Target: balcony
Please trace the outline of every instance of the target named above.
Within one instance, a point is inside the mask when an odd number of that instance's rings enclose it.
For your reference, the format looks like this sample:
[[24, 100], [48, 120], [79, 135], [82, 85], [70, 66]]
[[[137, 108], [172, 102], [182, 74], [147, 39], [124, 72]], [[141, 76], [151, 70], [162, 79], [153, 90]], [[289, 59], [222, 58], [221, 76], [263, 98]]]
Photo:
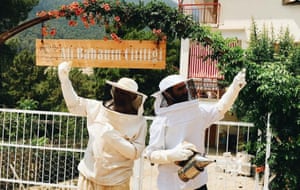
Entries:
[[221, 4], [219, 3], [214, 3], [210, 2], [212, 3], [204, 3], [184, 4], [179, 4], [179, 8], [183, 13], [187, 15], [191, 15], [195, 22], [199, 23], [200, 24], [204, 24], [209, 25], [213, 27], [218, 27], [219, 23], [220, 13]]

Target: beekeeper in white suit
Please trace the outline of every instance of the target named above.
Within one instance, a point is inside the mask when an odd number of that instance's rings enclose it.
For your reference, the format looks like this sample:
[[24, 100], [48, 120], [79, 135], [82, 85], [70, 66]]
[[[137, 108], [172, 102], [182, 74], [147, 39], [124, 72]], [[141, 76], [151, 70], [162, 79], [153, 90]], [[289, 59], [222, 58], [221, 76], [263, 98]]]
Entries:
[[150, 139], [149, 144], [146, 148], [145, 152], [145, 156], [152, 163], [157, 163], [159, 172], [157, 180], [157, 187], [161, 190], [207, 190], [207, 185], [208, 177], [206, 169], [194, 178], [186, 182], [182, 181], [178, 175], [179, 166], [173, 162], [187, 160], [196, 151], [200, 153], [205, 153], [204, 143], [205, 135], [205, 129], [215, 122], [223, 118], [226, 111], [230, 109], [242, 88], [246, 85], [245, 74], [245, 69], [237, 74], [226, 92], [216, 104], [210, 105], [201, 104], [198, 99], [191, 100], [192, 95], [187, 87], [187, 80], [179, 75], [171, 75], [161, 80], [159, 87], [160, 91], [152, 95], [156, 98], [154, 105], [154, 109], [157, 116], [150, 127]]
[[84, 157], [79, 164], [78, 169], [80, 173], [78, 185], [79, 190], [130, 190], [130, 178], [133, 172], [133, 164], [135, 159], [139, 158], [145, 146], [145, 140], [147, 128], [146, 121], [143, 115], [143, 106], [146, 96], [138, 91], [138, 86], [135, 81], [129, 78], [122, 78], [117, 82], [107, 81], [106, 83], [112, 86], [111, 91], [112, 99], [108, 101], [99, 101], [80, 97], [76, 94], [68, 77], [71, 66], [71, 62], [62, 62], [58, 68], [58, 73], [64, 98], [70, 113], [79, 114], [87, 117], [87, 127], [89, 138]]

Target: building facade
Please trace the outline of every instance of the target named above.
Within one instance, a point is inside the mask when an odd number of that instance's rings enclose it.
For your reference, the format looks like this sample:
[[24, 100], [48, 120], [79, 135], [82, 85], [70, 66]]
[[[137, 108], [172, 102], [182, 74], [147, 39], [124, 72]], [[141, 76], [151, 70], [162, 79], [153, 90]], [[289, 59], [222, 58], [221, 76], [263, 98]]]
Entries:
[[[269, 31], [273, 31], [275, 37], [278, 36], [287, 29], [296, 42], [294, 43], [300, 43], [300, 0], [178, 0], [178, 6], [184, 13], [193, 17], [193, 19], [201, 25], [206, 25], [211, 26], [212, 30], [221, 32], [222, 36], [225, 38], [236, 38], [242, 48], [247, 48], [250, 39], [251, 27], [254, 21], [259, 31], [266, 29]], [[180, 62], [180, 73], [187, 78], [195, 78], [200, 89], [200, 93], [207, 97], [211, 96], [218, 99], [221, 95], [222, 89], [218, 89], [217, 81], [222, 79], [216, 67], [217, 62], [213, 60], [208, 60], [204, 59], [210, 50], [187, 39], [182, 39], [181, 43]]]

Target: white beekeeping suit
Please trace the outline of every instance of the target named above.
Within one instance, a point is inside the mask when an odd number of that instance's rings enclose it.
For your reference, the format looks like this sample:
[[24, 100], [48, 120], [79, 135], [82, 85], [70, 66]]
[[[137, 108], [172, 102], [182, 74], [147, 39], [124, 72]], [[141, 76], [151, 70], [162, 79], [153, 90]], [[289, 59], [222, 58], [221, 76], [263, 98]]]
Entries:
[[[118, 186], [114, 189], [129, 189], [128, 186], [132, 172], [134, 160], [139, 158], [145, 146], [145, 140], [147, 129], [146, 119], [143, 116], [143, 106], [146, 96], [138, 91], [138, 86], [134, 80], [127, 78], [122, 78], [117, 82], [107, 81], [107, 83], [113, 87], [136, 94], [137, 98], [133, 101], [133, 105], [137, 110], [137, 114], [128, 114], [115, 111], [106, 106], [105, 102], [81, 97], [76, 94], [68, 77], [71, 65], [69, 62], [62, 62], [58, 68], [58, 72], [64, 98], [68, 108], [71, 113], [82, 115], [87, 117], [87, 128], [89, 136], [88, 144], [85, 153], [84, 158], [79, 162], [78, 169], [80, 171], [79, 190], [92, 189], [90, 190], [105, 189], [106, 186]], [[125, 187], [119, 185], [125, 184]]]
[[165, 98], [162, 93], [174, 85], [187, 81], [179, 75], [171, 75], [163, 79], [159, 84], [160, 91], [154, 94], [156, 98], [154, 105], [155, 112], [157, 116], [150, 127], [150, 139], [149, 144], [145, 151], [145, 157], [150, 160], [150, 162], [158, 164], [159, 174], [157, 180], [157, 185], [160, 190], [165, 190], [169, 189], [176, 190], [191, 190], [199, 188], [206, 185], [208, 178], [206, 170], [202, 172], [195, 178], [186, 182], [181, 181], [177, 173], [179, 167], [174, 162], [188, 159], [193, 153], [190, 149], [196, 150], [201, 153], [205, 152], [204, 144], [205, 130], [207, 128], [216, 121], [222, 119], [226, 111], [229, 110], [237, 97], [239, 92], [246, 83], [245, 78], [245, 72], [240, 72], [235, 77], [227, 91], [219, 101], [219, 102], [214, 105], [202, 105], [197, 99], [182, 102], [166, 106]]

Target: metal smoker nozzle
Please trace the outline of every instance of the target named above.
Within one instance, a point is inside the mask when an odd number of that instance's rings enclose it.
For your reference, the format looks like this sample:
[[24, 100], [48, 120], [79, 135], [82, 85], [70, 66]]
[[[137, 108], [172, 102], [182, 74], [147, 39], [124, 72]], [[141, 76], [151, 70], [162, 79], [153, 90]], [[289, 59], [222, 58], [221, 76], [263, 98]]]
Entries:
[[196, 166], [196, 167], [201, 168], [203, 168], [212, 163], [216, 162], [216, 160], [211, 160], [205, 157], [199, 156], [198, 155], [195, 162]]
[[195, 153], [178, 171], [178, 175], [181, 180], [185, 182], [190, 181], [188, 180], [193, 179], [202, 171], [203, 171], [206, 166], [214, 162], [216, 162], [216, 160], [212, 160], [204, 157], [199, 153]]

